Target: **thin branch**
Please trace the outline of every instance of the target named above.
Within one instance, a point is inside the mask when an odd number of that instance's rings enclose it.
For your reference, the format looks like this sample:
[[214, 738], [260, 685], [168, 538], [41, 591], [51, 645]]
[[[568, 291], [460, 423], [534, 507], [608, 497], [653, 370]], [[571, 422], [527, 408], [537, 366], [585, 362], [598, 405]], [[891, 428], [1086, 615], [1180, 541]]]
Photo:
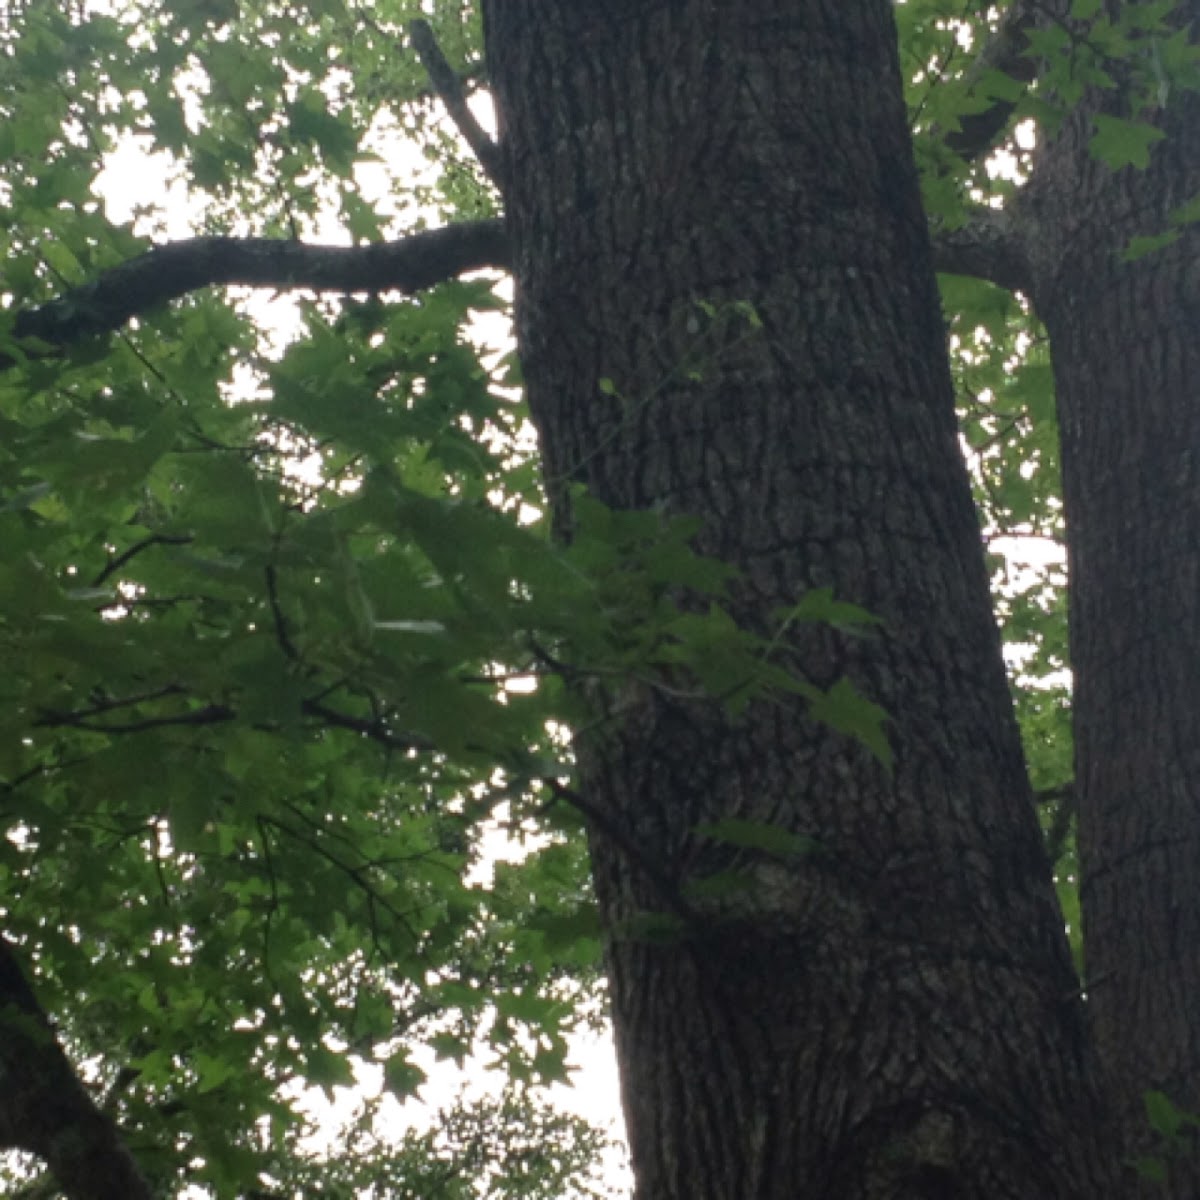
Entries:
[[[421, 945], [420, 935], [409, 919], [409, 914], [397, 907], [371, 880], [371, 872], [378, 865], [365, 856], [359, 863], [346, 862], [321, 842], [321, 836], [325, 831], [320, 825], [306, 818], [306, 822], [316, 836], [309, 837], [273, 815], [260, 814], [259, 820], [290, 837], [342, 873], [362, 892], [368, 903], [368, 911], [371, 915], [372, 941], [378, 946], [380, 940], [374, 914], [376, 908], [382, 909], [408, 934], [414, 946]], [[292, 811], [299, 816], [303, 816], [293, 807]]]
[[263, 926], [263, 949], [262, 953], [263, 973], [267, 980], [274, 984], [275, 980], [271, 958], [271, 937], [274, 918], [280, 907], [280, 901], [278, 891], [278, 878], [272, 853], [267, 825], [260, 813], [255, 818], [262, 850], [263, 862], [266, 870], [270, 899], [266, 911]]
[[109, 561], [93, 580], [91, 586], [98, 587], [108, 580], [111, 576], [144, 550], [155, 545], [188, 545], [195, 539], [190, 535], [170, 535], [154, 534], [137, 542]]
[[300, 662], [300, 656], [291, 637], [287, 622], [283, 613], [278, 593], [277, 573], [274, 564], [268, 564], [265, 570], [267, 591], [277, 642], [284, 656], [294, 662]]
[[[78, 710], [43, 710], [33, 724], [39, 728], [72, 728], [111, 734], [134, 734], [160, 728], [198, 726], [228, 723], [238, 718], [238, 711], [229, 705], [212, 703], [199, 708], [176, 713], [141, 717], [127, 720], [109, 721], [95, 719], [116, 710], [167, 697], [186, 695], [185, 689], [177, 685], [170, 685], [156, 691], [119, 699], [105, 699]], [[342, 729], [361, 735], [386, 748], [406, 751], [435, 748], [429, 740], [417, 734], [393, 732], [384, 717], [370, 719], [357, 717], [332, 708], [316, 700], [307, 699], [300, 702], [300, 712], [328, 727]], [[258, 725], [257, 728], [274, 729], [268, 725]]]
[[408, 33], [429, 78], [455, 124], [492, 182], [503, 192], [502, 159], [499, 147], [480, 125], [468, 105], [459, 77], [447, 61], [428, 22], [419, 18], [408, 22]]
[[94, 691], [92, 703], [86, 708], [69, 712], [46, 710], [35, 724], [47, 727], [60, 724], [73, 724], [79, 720], [89, 720], [94, 717], [166, 698], [185, 694], [185, 689], [174, 683], [153, 690], [120, 697], [95, 698]]
[[547, 777], [540, 780], [554, 796], [579, 812], [593, 828], [612, 841], [625, 855], [632, 865], [650, 881], [669, 908], [690, 930], [700, 927], [700, 916], [682, 894], [678, 886], [661, 868], [641, 845], [603, 811], [575, 789], [566, 786], [553, 778]]
[[966, 275], [986, 280], [1013, 291], [1030, 292], [1032, 285], [1032, 271], [1022, 230], [1009, 212], [981, 207], [973, 211], [966, 225], [953, 230], [935, 228], [932, 233], [935, 269], [942, 273]]
[[62, 771], [88, 764], [94, 756], [91, 752], [72, 758], [37, 764], [8, 780], [0, 780], [0, 794], [12, 794], [19, 788], [35, 779], [50, 777]]
[[45, 1161], [68, 1200], [153, 1200], [153, 1193], [121, 1139], [115, 1123], [97, 1107], [74, 1070], [25, 977], [11, 942], [0, 936], [0, 1076], [0, 1145], [26, 1150]]
[[[350, 247], [306, 245], [298, 242], [260, 238], [200, 237], [163, 244], [46, 304], [19, 314], [12, 329], [16, 339], [34, 338], [58, 348], [112, 332], [132, 319], [185, 295], [216, 284], [350, 293], [395, 290], [412, 294], [468, 272], [485, 268], [508, 269], [511, 254], [501, 219], [460, 223], [411, 235], [398, 241]], [[11, 354], [0, 354], [0, 370], [14, 365], [19, 360]]]
[[355, 732], [387, 748], [407, 751], [421, 749], [430, 750], [436, 748], [430, 740], [418, 734], [408, 733], [398, 735], [389, 731], [385, 719], [370, 720], [353, 717], [313, 701], [306, 700], [301, 703], [301, 710], [307, 715], [318, 718], [327, 725]]
[[224, 723], [233, 720], [237, 715], [233, 709], [225, 705], [211, 704], [202, 708], [172, 715], [114, 722], [92, 720], [87, 713], [45, 711], [34, 723], [35, 727], [52, 728], [67, 727], [96, 732], [130, 734], [168, 727], [201, 726]]

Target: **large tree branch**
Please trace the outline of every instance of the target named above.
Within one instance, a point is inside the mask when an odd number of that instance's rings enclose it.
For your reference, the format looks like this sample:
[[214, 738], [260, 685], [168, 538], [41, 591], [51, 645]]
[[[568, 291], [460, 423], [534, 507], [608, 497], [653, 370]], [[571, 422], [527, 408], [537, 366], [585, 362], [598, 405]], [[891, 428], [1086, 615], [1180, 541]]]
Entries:
[[21, 969], [12, 945], [0, 936], [0, 1146], [23, 1149], [43, 1158], [69, 1200], [153, 1200], [152, 1191], [141, 1175], [111, 1119], [98, 1108], [75, 1073]]
[[[209, 285], [228, 285], [349, 292], [396, 290], [412, 294], [475, 269], [509, 267], [509, 246], [501, 219], [462, 223], [415, 234], [398, 241], [354, 247], [314, 246], [292, 241], [255, 238], [199, 237], [165, 244], [108, 271], [42, 307], [20, 313], [12, 331], [19, 338], [34, 337], [57, 348], [117, 329], [134, 317]], [[14, 365], [15, 358], [0, 354], [0, 369]]]
[[[399, 241], [355, 247], [315, 246], [293, 241], [254, 238], [200, 237], [161, 245], [42, 306], [18, 314], [13, 331], [18, 338], [34, 337], [57, 348], [116, 330], [135, 317], [206, 286], [227, 285], [347, 292], [396, 290], [412, 294], [475, 269], [510, 269], [510, 246], [501, 219], [462, 223], [412, 235]], [[977, 276], [1014, 290], [1028, 290], [1028, 268], [1022, 239], [1006, 213], [980, 208], [964, 228], [934, 232], [935, 263], [939, 271]], [[0, 370], [15, 365], [15, 358], [0, 353]]]
[[1024, 236], [1010, 212], [987, 208], [976, 208], [965, 226], [952, 230], [934, 229], [932, 234], [935, 269], [941, 273], [966, 275], [984, 279], [1010, 290], [1028, 293], [1031, 287], [1031, 273]]

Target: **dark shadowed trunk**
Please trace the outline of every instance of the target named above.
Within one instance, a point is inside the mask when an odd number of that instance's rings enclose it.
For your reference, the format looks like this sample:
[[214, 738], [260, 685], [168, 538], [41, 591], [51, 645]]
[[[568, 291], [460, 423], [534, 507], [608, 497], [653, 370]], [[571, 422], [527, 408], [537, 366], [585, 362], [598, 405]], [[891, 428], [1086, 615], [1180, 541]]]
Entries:
[[[1159, 1088], [1186, 1110], [1200, 1111], [1200, 273], [1200, 237], [1191, 225], [1176, 243], [1129, 263], [1120, 258], [1131, 237], [1165, 232], [1171, 211], [1200, 195], [1200, 104], [1195, 96], [1175, 96], [1156, 122], [1167, 132], [1146, 171], [1126, 169], [1114, 174], [1088, 155], [1093, 106], [1081, 108], [1040, 162], [1021, 211], [1029, 230], [1036, 305], [1051, 334], [1061, 427], [1071, 583], [1071, 640], [1075, 682], [1076, 767], [1089, 1003], [1100, 1053], [1134, 1154], [1154, 1150], [1141, 1094]], [[1147, 1194], [1191, 1200], [1200, 1195], [1200, 1153], [1173, 1160], [1169, 1190], [1152, 1187]], [[1104, 94], [1105, 111], [1127, 115], [1124, 95]]]
[[[793, 703], [758, 704], [742, 720], [650, 687], [621, 694], [616, 731], [581, 748], [582, 788], [681, 888], [734, 865], [755, 885], [724, 900], [691, 900], [699, 919], [665, 942], [637, 937], [635, 915], [667, 908], [660, 888], [607, 836], [593, 836], [594, 877], [608, 929], [611, 994], [635, 1172], [643, 1200], [781, 1200], [785, 1197], [1097, 1197], [1117, 1194], [1107, 1181], [1073, 976], [1034, 818], [992, 619], [978, 531], [957, 442], [940, 316], [902, 106], [890, 4], [697, 0], [485, 2], [483, 8], [506, 155], [508, 217], [514, 244], [520, 348], [551, 484], [581, 479], [607, 504], [701, 515], [703, 548], [741, 566], [736, 616], [760, 630], [811, 587], [830, 587], [885, 619], [881, 634], [856, 640], [823, 630], [788, 637], [790, 663], [824, 686], [844, 675], [891, 713], [894, 774]], [[696, 827], [732, 815], [816, 838], [821, 853], [786, 861], [705, 841]], [[758, 331], [729, 308], [749, 301], [764, 322]]]

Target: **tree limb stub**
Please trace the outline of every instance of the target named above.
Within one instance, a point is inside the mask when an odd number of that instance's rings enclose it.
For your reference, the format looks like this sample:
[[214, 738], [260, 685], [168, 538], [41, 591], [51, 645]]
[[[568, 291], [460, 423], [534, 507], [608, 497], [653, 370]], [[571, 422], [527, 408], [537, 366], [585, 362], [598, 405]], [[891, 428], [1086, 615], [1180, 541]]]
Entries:
[[[449, 225], [392, 242], [350, 247], [305, 245], [300, 242], [259, 238], [199, 237], [161, 245], [38, 308], [25, 311], [17, 317], [12, 333], [18, 338], [35, 338], [59, 348], [118, 329], [132, 318], [189, 293], [214, 285], [238, 285], [352, 293], [396, 290], [412, 294], [473, 270], [508, 267], [509, 249], [501, 219]], [[10, 355], [0, 355], [0, 368], [13, 366], [16, 360]]]
[[1019, 227], [1008, 212], [978, 207], [964, 226], [951, 230], [934, 228], [932, 234], [935, 269], [941, 273], [965, 275], [983, 279], [1010, 290], [1030, 293], [1032, 280], [1025, 242]]

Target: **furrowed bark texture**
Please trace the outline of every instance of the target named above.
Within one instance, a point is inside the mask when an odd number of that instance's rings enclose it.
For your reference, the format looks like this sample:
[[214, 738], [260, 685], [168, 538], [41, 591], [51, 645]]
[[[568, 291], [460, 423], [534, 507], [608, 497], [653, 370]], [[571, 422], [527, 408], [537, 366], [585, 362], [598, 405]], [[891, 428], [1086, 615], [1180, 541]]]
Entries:
[[[902, 107], [890, 4], [817, 0], [494, 1], [483, 5], [503, 142], [522, 360], [552, 487], [576, 478], [610, 505], [696, 514], [705, 520], [700, 544], [745, 572], [733, 605], [739, 619], [761, 630], [809, 588], [827, 586], [885, 618], [881, 634], [857, 639], [811, 629], [787, 640], [788, 661], [824, 686], [844, 675], [891, 713], [896, 763], [891, 777], [858, 745], [809, 719], [801, 703], [759, 703], [743, 719], [648, 688], [623, 692], [616, 728], [579, 746], [585, 795], [683, 887], [732, 866], [754, 882], [725, 900], [690, 898], [699, 916], [677, 938], [639, 939], [635, 917], [667, 907], [648, 874], [599, 829], [592, 838], [595, 882], [608, 929], [611, 996], [633, 1160], [641, 1200], [910, 1197], [1063, 1198], [1109, 1196], [1072, 972], [1032, 810], [991, 614], [978, 530], [957, 440], [942, 328]], [[786, 860], [705, 840], [696, 827], [728, 816], [769, 823], [819, 840], [821, 853]], [[745, 300], [762, 316], [758, 331], [728, 309]]]
[[25, 1149], [45, 1160], [67, 1200], [152, 1200], [153, 1194], [110, 1117], [98, 1108], [72, 1067], [24, 974], [13, 946], [0, 935], [0, 1147]]
[[[1167, 231], [1171, 211], [1200, 194], [1200, 101], [1184, 93], [1154, 118], [1166, 133], [1146, 170], [1110, 171], [1088, 154], [1095, 106], [1082, 107], [1039, 164], [1023, 203], [1024, 224], [1033, 232], [1034, 301], [1051, 334], [1060, 419], [1071, 588], [1070, 613], [1083, 911], [1090, 1013], [1132, 1154], [1158, 1153], [1141, 1097], [1149, 1088], [1164, 1091], [1183, 1109], [1200, 1113], [1200, 677], [1200, 234], [1192, 224], [1175, 243], [1131, 263], [1120, 259], [1132, 236]], [[1170, 1158], [1170, 1186], [1146, 1185], [1146, 1194], [1188, 1200], [1200, 1196], [1200, 1151]], [[1105, 95], [1107, 111], [1124, 113], [1122, 95]], [[1190, 19], [1200, 18], [1200, 4], [1186, 6]]]

